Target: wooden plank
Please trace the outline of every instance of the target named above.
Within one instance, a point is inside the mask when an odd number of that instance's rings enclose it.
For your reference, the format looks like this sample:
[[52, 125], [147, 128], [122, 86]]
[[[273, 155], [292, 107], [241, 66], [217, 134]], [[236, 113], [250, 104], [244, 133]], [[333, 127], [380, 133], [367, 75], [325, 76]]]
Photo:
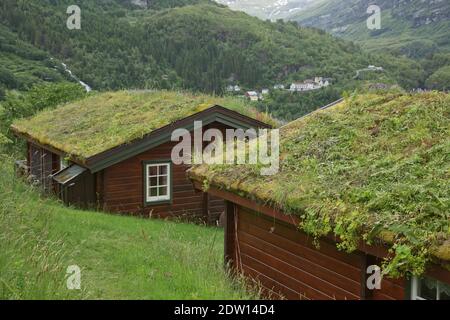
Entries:
[[334, 258], [334, 261], [329, 261], [335, 263], [342, 262], [354, 267], [353, 270], [357, 272], [357, 278], [359, 282], [360, 277], [359, 273], [360, 267], [360, 258], [355, 255], [350, 255], [344, 252], [338, 251], [334, 243], [330, 243], [319, 239], [319, 248], [314, 244], [312, 238], [301, 231], [294, 226], [290, 225], [284, 224], [276, 220], [266, 218], [262, 215], [256, 215], [249, 211], [240, 209], [242, 228], [252, 228], [247, 232], [254, 233], [258, 233], [261, 237], [265, 237], [269, 234], [279, 237], [273, 237], [273, 239], [279, 246], [283, 246], [286, 248], [292, 248], [292, 250], [296, 250], [296, 244], [300, 244], [310, 249], [310, 252], [315, 254], [318, 252], [323, 254], [322, 259]]
[[[272, 281], [277, 282], [297, 293], [298, 296], [303, 296], [309, 299], [322, 300], [333, 300], [333, 297], [325, 294], [303, 283], [297, 279], [292, 277], [289, 275], [279, 271], [275, 267], [267, 265], [267, 264], [253, 257], [246, 254], [242, 254], [241, 258], [243, 265], [249, 266], [272, 280]], [[282, 292], [286, 294], [288, 292], [284, 291]]]
[[236, 231], [235, 226], [235, 219], [234, 215], [235, 205], [230, 202], [226, 202], [226, 220], [224, 228], [225, 241], [224, 242], [224, 259], [225, 265], [236, 268], [237, 265], [236, 262], [235, 234]]
[[[339, 274], [333, 270], [333, 265], [330, 265], [326, 268], [309, 260], [302, 255], [294, 254], [290, 252], [261, 239], [259, 239], [244, 232], [239, 232], [239, 239], [240, 243], [246, 244], [266, 253], [276, 259], [287, 262], [290, 265], [337, 287], [338, 292], [342, 289], [343, 294], [350, 293], [356, 296], [360, 295], [360, 283], [351, 279], [345, 274]], [[299, 251], [303, 250], [300, 245], [299, 245]]]
[[[306, 286], [324, 295], [341, 300], [350, 299], [357, 299], [359, 298], [358, 294], [354, 294], [346, 291], [333, 284], [322, 279], [310, 273], [291, 264], [292, 261], [280, 259], [270, 254], [269, 252], [258, 249], [246, 243], [240, 242], [239, 245], [241, 256], [245, 255], [265, 264], [278, 271], [278, 276], [273, 280], [281, 280], [280, 274], [283, 274], [292, 278]], [[357, 292], [359, 293], [359, 288], [357, 288]]]
[[[257, 287], [252, 289], [260, 290], [263, 289], [263, 296], [268, 299], [275, 299], [282, 300], [286, 299], [293, 300], [302, 300], [302, 296], [295, 291], [272, 279], [244, 264], [242, 264], [242, 270], [243, 274], [252, 279], [256, 283], [252, 284]], [[307, 300], [305, 297], [303, 299]]]

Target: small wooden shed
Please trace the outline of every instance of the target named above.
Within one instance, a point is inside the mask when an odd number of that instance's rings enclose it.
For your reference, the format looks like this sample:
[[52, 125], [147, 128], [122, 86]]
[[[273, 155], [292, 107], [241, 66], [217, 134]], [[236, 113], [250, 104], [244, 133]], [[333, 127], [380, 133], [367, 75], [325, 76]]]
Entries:
[[[232, 268], [257, 282], [267, 297], [294, 299], [378, 299], [385, 300], [418, 299], [444, 300], [450, 298], [450, 230], [448, 174], [449, 157], [448, 150], [449, 111], [450, 95], [435, 93], [411, 96], [405, 94], [371, 95], [351, 99], [288, 124], [280, 129], [280, 172], [273, 176], [262, 176], [250, 165], [210, 167], [197, 165], [187, 172], [196, 187], [226, 201], [225, 246], [225, 260]], [[417, 131], [429, 138], [426, 143], [417, 140]], [[392, 127], [393, 122], [403, 129]], [[378, 284], [376, 275], [382, 275]]]
[[20, 120], [13, 124], [12, 129], [16, 135], [27, 140], [27, 162], [30, 176], [46, 190], [55, 193], [67, 204], [113, 212], [138, 215], [148, 217], [200, 219], [214, 224], [224, 209], [224, 201], [195, 190], [185, 174], [190, 165], [174, 165], [171, 160], [172, 149], [179, 141], [171, 141], [171, 133], [177, 129], [186, 129], [192, 133], [195, 121], [202, 121], [202, 132], [213, 127], [223, 132], [229, 128], [238, 129], [267, 128], [271, 126], [263, 122], [264, 116], [246, 105], [231, 101], [229, 109], [215, 104], [227, 102], [223, 99], [216, 99], [206, 96], [172, 92], [123, 92], [99, 94], [71, 104], [43, 112], [30, 119]]

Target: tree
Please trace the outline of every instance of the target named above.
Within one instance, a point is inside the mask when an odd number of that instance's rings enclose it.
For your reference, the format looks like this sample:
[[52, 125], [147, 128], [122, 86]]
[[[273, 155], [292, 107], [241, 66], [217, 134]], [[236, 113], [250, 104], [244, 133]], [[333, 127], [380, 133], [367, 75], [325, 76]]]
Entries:
[[18, 84], [18, 82], [13, 73], [10, 71], [6, 69], [2, 68], [0, 68], [0, 84], [2, 84], [7, 87], [5, 88], [13, 89], [17, 88]]
[[450, 90], [450, 66], [446, 66], [439, 69], [428, 78], [426, 82], [426, 86], [428, 89], [439, 90], [447, 91]]
[[0, 101], [4, 100], [6, 97], [6, 91], [4, 87], [0, 86]]

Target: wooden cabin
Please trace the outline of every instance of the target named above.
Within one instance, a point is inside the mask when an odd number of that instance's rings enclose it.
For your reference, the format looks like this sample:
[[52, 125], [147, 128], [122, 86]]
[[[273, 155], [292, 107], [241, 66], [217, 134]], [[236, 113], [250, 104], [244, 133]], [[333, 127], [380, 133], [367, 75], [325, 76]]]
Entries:
[[[28, 173], [32, 180], [48, 192], [54, 192], [68, 205], [147, 217], [199, 219], [214, 224], [224, 210], [224, 201], [196, 191], [186, 176], [186, 171], [190, 165], [174, 165], [171, 160], [172, 149], [179, 141], [170, 141], [173, 130], [183, 128], [192, 132], [195, 121], [202, 121], [202, 131], [213, 128], [223, 131], [229, 128], [239, 129], [266, 128], [271, 127], [264, 122], [230, 109], [212, 104], [209, 97], [167, 92], [119, 92], [100, 94], [75, 103], [52, 110], [43, 112], [30, 119], [20, 120], [11, 127], [14, 133], [27, 141], [27, 162]], [[252, 109], [243, 109], [256, 117], [262, 116]]]
[[[280, 172], [274, 176], [259, 176], [251, 167], [235, 166], [211, 169], [207, 166], [194, 166], [188, 173], [196, 188], [226, 201], [225, 243], [224, 252], [226, 263], [234, 270], [245, 275], [261, 287], [266, 297], [278, 299], [349, 300], [396, 300], [409, 299], [450, 300], [450, 247], [448, 197], [449, 188], [438, 187], [448, 185], [448, 176], [438, 171], [448, 166], [448, 154], [440, 153], [448, 140], [445, 131], [433, 131], [433, 154], [428, 153], [432, 144], [417, 143], [414, 134], [419, 125], [422, 129], [424, 113], [431, 112], [437, 122], [428, 127], [449, 128], [448, 109], [450, 102], [449, 95], [437, 94], [415, 95], [412, 101], [408, 95], [378, 96], [366, 96], [321, 110], [280, 128]], [[408, 263], [409, 252], [426, 252], [426, 265]], [[378, 287], [368, 286], [374, 273], [370, 266], [375, 266], [384, 272]], [[400, 123], [408, 118], [409, 129], [397, 132], [389, 127], [391, 121]], [[350, 234], [356, 238], [355, 247], [350, 250], [339, 249]], [[412, 181], [422, 188], [403, 198], [407, 184]], [[427, 155], [417, 168], [411, 159], [416, 159], [422, 154]], [[397, 161], [386, 165], [387, 151]], [[414, 195], [421, 193], [435, 194], [439, 199]], [[415, 206], [421, 208], [421, 212], [406, 211]], [[436, 189], [424, 181], [429, 176]], [[359, 187], [364, 189], [363, 196], [357, 197]], [[376, 186], [377, 192], [369, 193], [371, 186]], [[391, 214], [391, 206], [401, 204]], [[422, 113], [413, 116], [414, 107]], [[379, 146], [383, 146], [384, 153], [378, 154]], [[433, 109], [425, 109], [432, 103]]]

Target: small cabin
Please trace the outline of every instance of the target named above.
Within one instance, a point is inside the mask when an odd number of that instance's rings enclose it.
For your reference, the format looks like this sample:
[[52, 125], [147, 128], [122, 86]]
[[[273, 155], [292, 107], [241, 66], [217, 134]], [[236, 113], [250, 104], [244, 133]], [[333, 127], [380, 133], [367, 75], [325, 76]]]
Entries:
[[[383, 96], [371, 95], [338, 102], [280, 128], [280, 171], [272, 176], [262, 176], [251, 166], [227, 166], [212, 169], [207, 166], [195, 166], [187, 172], [196, 188], [226, 201], [224, 255], [227, 266], [250, 279], [260, 288], [266, 297], [275, 299], [310, 300], [446, 300], [450, 299], [450, 246], [448, 201], [449, 197], [448, 178], [443, 168], [448, 167], [447, 155], [449, 121], [448, 116], [449, 96], [439, 93], [409, 96], [400, 94]], [[395, 131], [388, 125], [393, 122], [402, 123], [407, 118], [408, 130]], [[423, 134], [434, 139], [428, 144], [418, 141], [415, 134], [420, 127]], [[413, 115], [413, 109], [422, 111]]]
[[195, 123], [201, 123], [200, 134], [209, 129], [217, 129], [223, 132], [227, 129], [269, 128], [260, 114], [246, 105], [240, 106], [241, 113], [216, 104], [211, 97], [169, 92], [123, 92], [98, 94], [56, 109], [42, 112], [30, 119], [19, 120], [11, 126], [14, 133], [27, 141], [26, 162], [27, 173], [32, 181], [41, 186], [44, 191], [56, 194], [65, 204], [79, 207], [148, 217], [198, 219], [214, 225], [224, 210], [223, 200], [196, 191], [185, 175], [190, 164], [174, 164], [171, 157], [173, 147], [179, 143], [170, 138], [175, 130], [180, 129], [193, 133]]
[[259, 101], [261, 97], [260, 96], [258, 92], [254, 91], [247, 91], [245, 94], [246, 97], [251, 101]]

